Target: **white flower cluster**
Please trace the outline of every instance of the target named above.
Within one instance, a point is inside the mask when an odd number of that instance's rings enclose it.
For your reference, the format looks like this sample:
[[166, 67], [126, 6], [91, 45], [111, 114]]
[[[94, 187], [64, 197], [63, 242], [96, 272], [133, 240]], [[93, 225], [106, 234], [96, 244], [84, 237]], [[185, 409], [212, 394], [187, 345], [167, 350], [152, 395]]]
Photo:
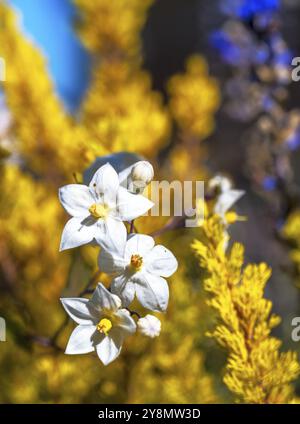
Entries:
[[78, 325], [71, 335], [66, 350], [66, 354], [81, 354], [96, 351], [101, 361], [106, 365], [113, 361], [120, 353], [124, 338], [137, 330], [142, 334], [149, 337], [159, 336], [161, 325], [159, 319], [149, 314], [135, 322], [128, 308], [135, 296], [144, 308], [159, 312], [165, 311], [168, 305], [169, 289], [165, 277], [171, 276], [177, 269], [177, 261], [173, 254], [163, 246], [156, 244], [151, 236], [139, 234], [128, 234], [124, 222], [129, 222], [146, 213], [154, 204], [141, 194], [153, 177], [153, 168], [149, 162], [139, 161], [118, 175], [114, 168], [108, 163], [97, 170], [89, 185], [72, 184], [62, 187], [59, 191], [59, 198], [64, 208], [72, 217], [67, 223], [63, 231], [60, 250], [72, 248], [88, 243], [95, 242], [101, 247], [99, 258], [99, 269], [113, 277], [109, 290], [99, 283], [91, 298], [65, 298], [61, 300], [66, 312]]

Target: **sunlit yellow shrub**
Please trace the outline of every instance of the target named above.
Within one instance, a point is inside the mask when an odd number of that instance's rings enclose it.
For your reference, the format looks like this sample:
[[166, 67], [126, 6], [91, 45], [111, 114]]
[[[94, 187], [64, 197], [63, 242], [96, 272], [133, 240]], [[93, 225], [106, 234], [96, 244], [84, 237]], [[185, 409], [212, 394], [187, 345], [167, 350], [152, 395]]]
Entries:
[[[49, 279], [53, 279], [53, 274], [59, 276], [60, 287], [64, 280], [65, 268], [62, 261], [57, 261], [60, 233], [56, 223], [62, 221], [63, 215], [58, 205], [56, 192], [44, 184], [33, 180], [31, 176], [27, 175], [14, 166], [6, 166], [1, 172], [2, 189], [0, 195], [0, 223], [1, 253], [6, 252], [7, 260], [11, 257], [16, 276], [16, 285], [26, 281], [45, 283], [49, 286]], [[53, 280], [48, 292], [53, 290]], [[5, 265], [4, 259], [1, 265]]]
[[216, 312], [218, 320], [216, 327], [209, 335], [228, 351], [228, 356], [224, 378], [224, 382], [233, 393], [237, 399], [246, 403], [286, 403], [292, 400], [293, 391], [290, 383], [298, 377], [300, 369], [296, 354], [292, 352], [280, 353], [281, 341], [271, 335], [271, 329], [279, 324], [280, 318], [271, 312], [272, 302], [264, 298], [264, 290], [271, 273], [270, 267], [263, 263], [256, 265], [250, 264], [244, 267], [244, 247], [238, 243], [234, 243], [231, 249], [227, 254], [224, 250], [224, 222], [216, 215], [211, 215], [204, 223], [202, 230], [202, 239], [194, 242], [193, 247], [200, 260], [200, 265], [207, 273], [204, 282], [204, 288], [210, 295], [208, 303]]
[[218, 86], [216, 80], [208, 75], [207, 65], [201, 56], [195, 55], [189, 58], [186, 65], [186, 73], [176, 75], [171, 78], [168, 84], [168, 88], [170, 95], [170, 108], [173, 115], [180, 128], [192, 136], [204, 138], [211, 134], [214, 128], [214, 115], [220, 103], [220, 98]]
[[91, 88], [83, 105], [83, 122], [89, 128], [91, 137], [112, 151], [119, 151], [123, 150], [137, 152], [145, 155], [152, 156], [166, 143], [169, 130], [169, 120], [167, 112], [163, 106], [160, 95], [151, 91], [150, 77], [145, 73], [131, 68], [127, 62], [114, 61], [112, 62], [105, 62], [96, 70]]
[[[154, 0], [112, 0], [108, 1], [104, 0], [74, 0], [74, 2], [79, 8], [80, 13], [79, 28], [79, 32], [87, 48], [96, 53], [100, 53], [109, 56], [117, 53], [131, 56], [137, 53], [139, 48], [139, 38], [137, 37], [146, 19], [146, 12]], [[96, 16], [98, 25], [92, 25], [91, 22], [94, 22]]]

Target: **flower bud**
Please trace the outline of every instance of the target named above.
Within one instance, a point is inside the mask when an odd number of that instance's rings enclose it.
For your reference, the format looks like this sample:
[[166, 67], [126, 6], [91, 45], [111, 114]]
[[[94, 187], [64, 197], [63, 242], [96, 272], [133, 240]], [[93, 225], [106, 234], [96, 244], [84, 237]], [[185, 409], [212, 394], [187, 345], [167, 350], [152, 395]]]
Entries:
[[133, 166], [131, 170], [131, 178], [133, 186], [134, 189], [136, 193], [142, 192], [147, 185], [151, 182], [154, 176], [154, 171], [152, 165], [147, 161], [140, 161], [133, 165]]
[[161, 329], [161, 324], [160, 320], [156, 317], [152, 315], [149, 314], [144, 317], [139, 319], [137, 323], [138, 330], [141, 334], [146, 336], [152, 338], [159, 336]]

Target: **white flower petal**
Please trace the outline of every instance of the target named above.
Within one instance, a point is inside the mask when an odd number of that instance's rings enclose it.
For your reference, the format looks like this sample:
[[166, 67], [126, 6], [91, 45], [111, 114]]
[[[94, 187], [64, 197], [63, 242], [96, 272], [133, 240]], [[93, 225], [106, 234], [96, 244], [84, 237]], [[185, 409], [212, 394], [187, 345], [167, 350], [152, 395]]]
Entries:
[[219, 215], [222, 216], [230, 209], [232, 205], [238, 201], [245, 193], [243, 190], [230, 190], [220, 194], [218, 198], [214, 208], [214, 212]]
[[177, 269], [178, 263], [175, 257], [171, 251], [161, 245], [156, 245], [147, 255], [145, 259], [145, 266], [148, 272], [160, 276], [164, 277], [168, 277], [172, 275]]
[[95, 202], [88, 186], [77, 184], [71, 184], [63, 187], [59, 189], [59, 198], [63, 206], [68, 213], [69, 214], [74, 217], [85, 217], [89, 215], [89, 207]]
[[65, 353], [68, 354], [85, 354], [94, 351], [95, 349], [93, 341], [93, 336], [97, 328], [93, 325], [78, 325], [74, 330], [71, 335], [67, 345]]
[[141, 195], [132, 194], [122, 187], [120, 187], [118, 192], [117, 205], [118, 214], [121, 220], [126, 221], [130, 221], [145, 214], [147, 211], [153, 207], [154, 203], [145, 197]]
[[94, 317], [91, 309], [89, 309], [88, 304], [89, 300], [84, 298], [61, 298], [62, 305], [68, 314], [77, 324], [86, 325], [90, 325], [94, 323]]
[[112, 296], [114, 299], [117, 305], [117, 307], [118, 309], [122, 307], [122, 302], [120, 298], [115, 294], [112, 294]]
[[151, 274], [147, 272], [139, 272], [137, 279], [135, 276], [134, 278], [136, 293], [137, 298], [144, 307], [153, 311], [165, 311], [168, 305], [169, 295], [169, 290], [168, 285], [165, 279], [161, 277]]
[[94, 175], [89, 185], [90, 189], [96, 193], [98, 200], [100, 200], [111, 207], [116, 205], [118, 188], [119, 188], [119, 180], [118, 175], [114, 168], [108, 163], [98, 169]]
[[104, 220], [99, 220], [97, 226], [97, 230], [95, 238], [101, 247], [108, 251], [114, 252], [119, 255], [123, 257], [125, 248], [127, 236], [127, 231], [124, 223], [118, 219], [109, 217]]
[[220, 188], [221, 192], [229, 191], [231, 189], [232, 185], [231, 181], [226, 177], [221, 175], [216, 175], [216, 176], [209, 180], [208, 185], [210, 189]]
[[122, 300], [122, 304], [124, 307], [128, 307], [133, 300], [134, 299], [135, 291], [135, 287], [133, 283], [130, 279], [126, 274], [122, 274], [114, 279], [111, 284], [111, 289], [112, 293], [117, 294], [120, 298]]
[[88, 218], [84, 219], [80, 218], [71, 218], [66, 224], [63, 231], [61, 239], [60, 247], [60, 251], [80, 246], [88, 243], [92, 241], [94, 237], [96, 231], [96, 227], [94, 222], [88, 221]]
[[115, 313], [115, 317], [116, 315], [120, 320], [117, 325], [117, 327], [121, 329], [124, 332], [130, 334], [135, 333], [136, 329], [136, 324], [134, 320], [130, 315], [127, 310], [124, 309], [124, 310], [121, 309]]
[[96, 350], [99, 358], [105, 366], [110, 363], [118, 357], [121, 351], [123, 340], [123, 336], [121, 332], [113, 329], [109, 332], [109, 336], [107, 336], [96, 346]]
[[128, 266], [128, 261], [125, 261], [125, 259], [112, 251], [109, 251], [103, 248], [102, 248], [99, 255], [98, 260], [99, 267], [100, 271], [108, 274], [121, 273], [125, 271], [127, 264]]
[[103, 284], [99, 283], [98, 284], [90, 300], [89, 301], [90, 307], [92, 307], [96, 308], [96, 310], [100, 311], [103, 309], [107, 309], [112, 311], [116, 311], [118, 308], [118, 302], [116, 298], [105, 288]]
[[155, 243], [154, 239], [150, 236], [141, 234], [133, 234], [128, 237], [128, 238], [125, 249], [125, 256], [126, 260], [130, 260], [130, 259], [133, 254], [138, 254], [143, 257], [154, 247]]

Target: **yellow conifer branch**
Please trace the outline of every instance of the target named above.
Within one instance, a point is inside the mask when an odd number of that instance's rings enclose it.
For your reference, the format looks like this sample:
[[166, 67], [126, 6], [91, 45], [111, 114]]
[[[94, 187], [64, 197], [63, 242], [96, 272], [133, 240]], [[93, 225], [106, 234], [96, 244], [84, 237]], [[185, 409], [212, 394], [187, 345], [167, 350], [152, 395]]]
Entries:
[[271, 274], [270, 268], [264, 262], [258, 265], [250, 264], [244, 267], [244, 249], [241, 244], [235, 243], [228, 254], [224, 252], [224, 222], [216, 215], [212, 215], [203, 223], [201, 241], [197, 240], [191, 245], [200, 259], [200, 265], [207, 273], [204, 283], [204, 288], [211, 295], [208, 304], [217, 311], [218, 323], [213, 331], [209, 335], [228, 351], [228, 356], [224, 380], [225, 384], [238, 400], [247, 403], [286, 403], [292, 401], [293, 391], [290, 383], [298, 377], [300, 369], [296, 354], [292, 352], [280, 353], [281, 342], [271, 335], [272, 328], [278, 325], [281, 319], [277, 316], [271, 313], [272, 302], [264, 298], [264, 288]]

